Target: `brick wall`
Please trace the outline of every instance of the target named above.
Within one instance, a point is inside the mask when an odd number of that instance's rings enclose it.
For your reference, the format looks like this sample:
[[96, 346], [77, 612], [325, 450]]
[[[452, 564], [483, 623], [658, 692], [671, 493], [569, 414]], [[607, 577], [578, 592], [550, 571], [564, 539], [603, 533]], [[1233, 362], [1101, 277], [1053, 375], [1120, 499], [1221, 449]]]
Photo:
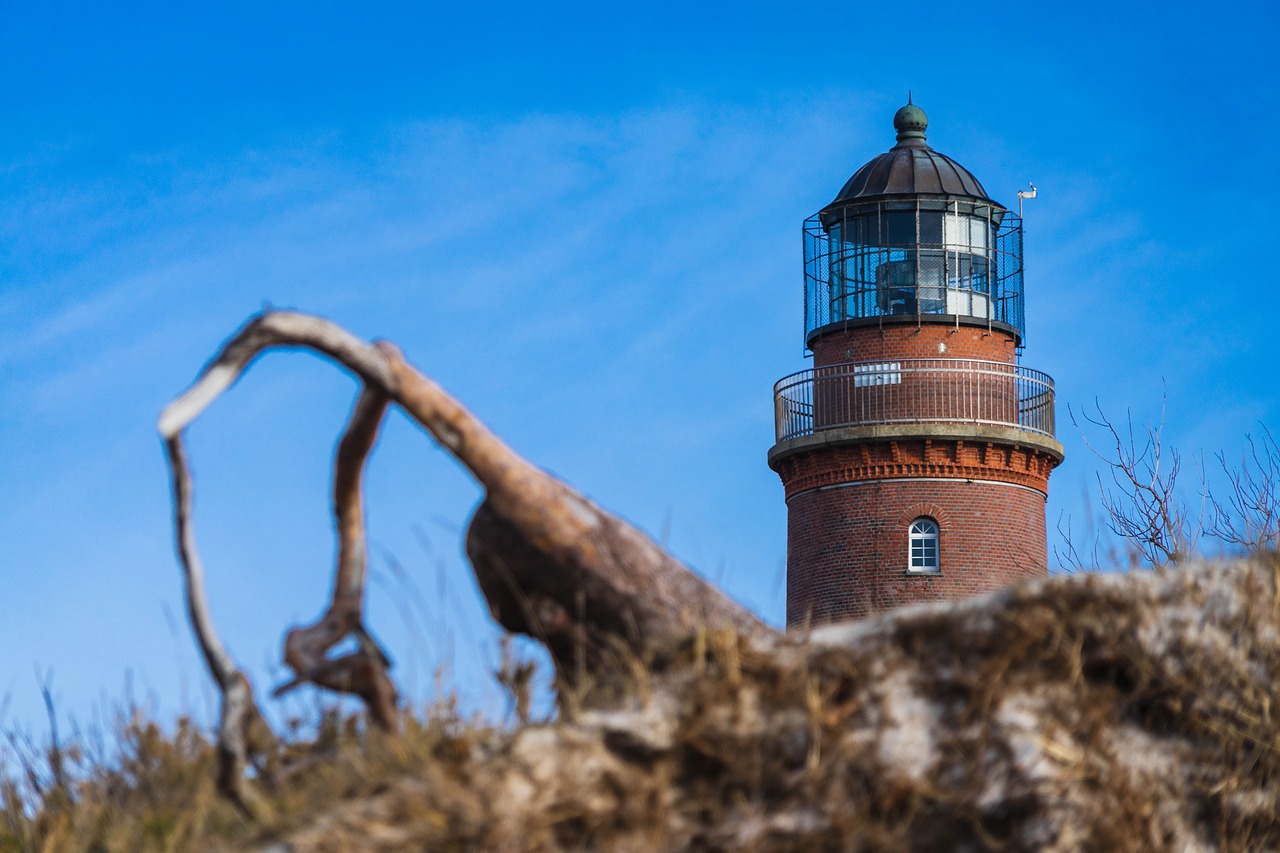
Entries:
[[[1016, 349], [1013, 337], [1007, 332], [976, 327], [926, 323], [919, 326], [912, 324], [860, 327], [827, 334], [813, 343], [814, 367], [854, 361], [889, 361], [908, 358], [968, 358], [1015, 363]], [[939, 352], [939, 344], [945, 345], [945, 351]]]
[[[791, 497], [788, 508], [788, 557], [787, 622], [789, 627], [853, 618], [911, 603], [957, 599], [998, 589], [1023, 579], [1046, 576], [1047, 566], [1044, 496], [1037, 492], [1008, 485], [972, 482], [900, 480], [802, 492]], [[908, 573], [908, 527], [919, 516], [933, 517], [940, 525], [939, 573]]]

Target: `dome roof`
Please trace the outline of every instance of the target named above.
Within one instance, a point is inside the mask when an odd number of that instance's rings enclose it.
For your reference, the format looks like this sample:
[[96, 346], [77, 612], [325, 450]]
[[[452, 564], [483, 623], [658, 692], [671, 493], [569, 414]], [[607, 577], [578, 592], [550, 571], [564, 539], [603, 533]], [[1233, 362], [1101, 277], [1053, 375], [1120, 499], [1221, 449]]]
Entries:
[[894, 122], [898, 143], [891, 149], [867, 162], [846, 183], [828, 208], [852, 202], [899, 195], [935, 195], [961, 197], [991, 201], [980, 182], [965, 168], [949, 157], [934, 150], [926, 144], [927, 115], [917, 106], [910, 102], [895, 113]]

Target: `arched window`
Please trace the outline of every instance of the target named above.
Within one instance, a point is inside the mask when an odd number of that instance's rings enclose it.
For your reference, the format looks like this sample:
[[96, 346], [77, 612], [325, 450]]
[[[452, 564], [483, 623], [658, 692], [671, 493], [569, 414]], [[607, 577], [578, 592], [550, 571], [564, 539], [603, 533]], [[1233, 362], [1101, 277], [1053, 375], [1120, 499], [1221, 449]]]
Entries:
[[922, 517], [914, 520], [909, 527], [909, 570], [915, 572], [936, 572], [940, 570], [939, 555], [939, 526], [933, 518]]

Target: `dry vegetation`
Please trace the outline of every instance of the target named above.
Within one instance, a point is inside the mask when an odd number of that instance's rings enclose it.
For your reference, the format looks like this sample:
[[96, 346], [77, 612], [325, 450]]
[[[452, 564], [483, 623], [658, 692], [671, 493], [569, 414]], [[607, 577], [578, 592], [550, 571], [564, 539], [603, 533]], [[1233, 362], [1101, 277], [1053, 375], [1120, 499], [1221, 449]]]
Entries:
[[[1168, 466], [1140, 446], [1119, 457], [1112, 516], [1145, 536], [1135, 546], [1174, 566], [1125, 575], [1082, 574], [1018, 586], [981, 599], [904, 610], [881, 617], [784, 637], [743, 612], [641, 533], [515, 455], [389, 346], [364, 344], [331, 324], [303, 315], [267, 313], [238, 332], [161, 420], [174, 472], [175, 523], [194, 633], [224, 700], [219, 725], [210, 733], [185, 720], [166, 731], [134, 712], [123, 715], [111, 749], [54, 739], [43, 749], [11, 736], [0, 778], [0, 850], [769, 850], [1251, 850], [1280, 848], [1280, 696], [1280, 558], [1274, 550], [1275, 490], [1259, 455], [1221, 507], [1248, 521], [1221, 531], [1254, 531], [1248, 559], [1196, 564], [1160, 520], [1185, 518], [1143, 497], [1174, 494]], [[288, 632], [284, 657], [296, 680], [355, 695], [366, 703], [363, 715], [326, 715], [309, 736], [271, 731], [250, 686], [217, 635], [203, 598], [203, 576], [192, 529], [182, 429], [263, 350], [279, 346], [310, 346], [349, 368], [364, 384], [335, 460], [334, 510], [339, 539], [333, 603], [315, 624]], [[387, 405], [399, 405], [450, 450], [487, 490], [467, 537], [468, 553], [496, 621], [545, 644], [556, 669], [557, 719], [505, 728], [463, 718], [448, 704], [414, 714], [397, 705], [382, 652], [363, 625], [364, 544], [359, 477]], [[356, 651], [330, 658], [329, 650], [349, 636]]]
[[46, 761], [33, 817], [23, 813], [10, 789], [0, 849], [112, 850], [256, 849], [263, 850], [935, 850], [939, 849], [1252, 850], [1280, 848], [1280, 768], [1275, 711], [1280, 672], [1280, 562], [1273, 557], [1230, 565], [1198, 565], [1141, 574], [1055, 578], [960, 604], [914, 608], [877, 619], [824, 628], [805, 638], [742, 639], [728, 630], [696, 634], [573, 697], [556, 722], [501, 730], [457, 719], [448, 708], [435, 709], [425, 723], [406, 717], [399, 737], [334, 717], [313, 742], [290, 746], [286, 764], [303, 767], [264, 791], [265, 811], [249, 820], [215, 792], [216, 755], [206, 735], [185, 724], [166, 737], [150, 724], [132, 720], [122, 731], [123, 757], [111, 765], [72, 771], [66, 791], [55, 786]]
[[111, 738], [110, 754], [94, 757], [79, 743], [40, 751], [12, 742], [0, 794], [4, 820], [0, 827], [0, 851], [114, 851], [236, 849], [298, 829], [332, 807], [382, 791], [394, 781], [427, 766], [455, 764], [476, 742], [495, 736], [495, 731], [476, 721], [464, 721], [446, 704], [417, 717], [406, 714], [401, 738], [366, 729], [361, 719], [328, 713], [309, 737], [293, 739], [284, 749], [289, 781], [270, 790], [270, 809], [252, 822], [216, 789], [218, 753], [211, 734], [185, 718], [165, 730], [135, 709], [122, 716]]

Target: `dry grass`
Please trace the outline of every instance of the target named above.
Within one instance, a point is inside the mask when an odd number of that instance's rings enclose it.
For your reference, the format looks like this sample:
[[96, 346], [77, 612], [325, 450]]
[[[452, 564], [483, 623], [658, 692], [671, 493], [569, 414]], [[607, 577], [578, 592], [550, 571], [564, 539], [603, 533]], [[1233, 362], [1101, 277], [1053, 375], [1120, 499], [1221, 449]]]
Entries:
[[91, 759], [81, 743], [37, 750], [12, 736], [0, 784], [0, 851], [178, 851], [253, 847], [301, 828], [341, 803], [368, 797], [426, 765], [449, 766], [469, 755], [474, 745], [496, 736], [497, 730], [477, 720], [462, 720], [453, 704], [444, 703], [418, 716], [406, 715], [403, 735], [397, 739], [365, 726], [361, 717], [327, 713], [309, 736], [292, 740], [283, 753], [277, 782], [266, 786], [271, 813], [251, 824], [215, 790], [216, 756], [210, 734], [184, 716], [167, 732], [135, 709], [119, 722], [108, 751], [113, 757]]
[[573, 698], [558, 722], [501, 730], [460, 719], [448, 706], [411, 721], [399, 741], [366, 731], [352, 719], [329, 718], [312, 737], [289, 748], [295, 771], [266, 792], [273, 814], [251, 826], [214, 795], [212, 751], [204, 733], [185, 723], [169, 734], [136, 719], [122, 727], [117, 761], [87, 766], [73, 746], [64, 751], [72, 782], [60, 790], [48, 753], [38, 770], [9, 768], [0, 850], [656, 850], [1280, 850], [1280, 737], [1274, 710], [1280, 700], [1280, 562], [1274, 555], [1243, 564], [1119, 576], [1081, 575], [1018, 587], [981, 600], [923, 608], [762, 644], [724, 632], [700, 634], [619, 671], [617, 679]]

